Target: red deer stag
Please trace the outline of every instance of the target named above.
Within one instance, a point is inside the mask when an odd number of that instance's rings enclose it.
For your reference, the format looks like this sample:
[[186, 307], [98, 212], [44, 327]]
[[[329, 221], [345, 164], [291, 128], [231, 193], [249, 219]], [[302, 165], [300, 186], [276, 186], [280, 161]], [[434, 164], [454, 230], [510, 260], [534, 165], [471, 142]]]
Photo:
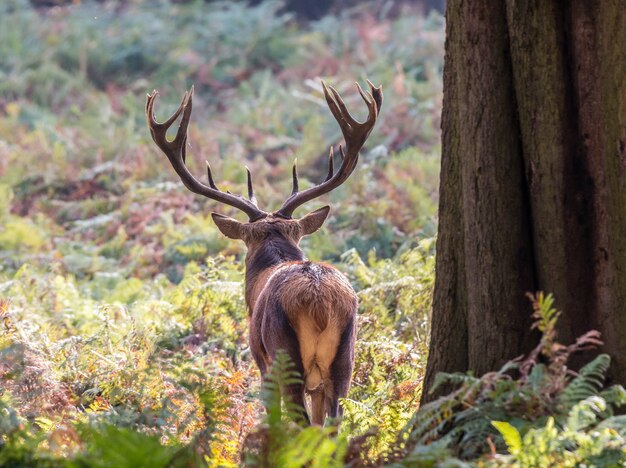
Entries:
[[[383, 100], [382, 87], [375, 88], [368, 80], [370, 91], [366, 92], [356, 85], [369, 110], [367, 120], [362, 124], [351, 116], [337, 90], [322, 84], [327, 103], [345, 138], [345, 149], [340, 146], [342, 164], [338, 171], [334, 172], [332, 147], [328, 161], [328, 175], [322, 183], [299, 192], [297, 168], [293, 165], [293, 191], [277, 212], [266, 212], [258, 208], [252, 185], [251, 174], [247, 169], [248, 198], [219, 190], [214, 181], [210, 166], [207, 161], [208, 185], [202, 183], [192, 176], [185, 164], [188, 125], [192, 109], [193, 87], [185, 95], [177, 111], [163, 123], [158, 123], [153, 115], [157, 91], [147, 96], [146, 115], [153, 140], [166, 156], [186, 187], [193, 192], [234, 207], [248, 215], [250, 222], [244, 223], [216, 213], [211, 215], [220, 231], [229, 238], [243, 240], [247, 247], [245, 285], [245, 297], [250, 317], [250, 348], [262, 375], [266, 374], [279, 349], [286, 352], [302, 377], [302, 383], [288, 386], [284, 395], [301, 408], [303, 417], [314, 424], [323, 425], [327, 415], [334, 418], [342, 415], [338, 399], [347, 396], [353, 371], [356, 324], [357, 297], [346, 277], [334, 267], [326, 264], [307, 261], [299, 245], [301, 238], [318, 230], [327, 218], [330, 208], [325, 206], [298, 219], [292, 219], [293, 212], [301, 205], [335, 189], [347, 180], [356, 167], [360, 150], [374, 126]], [[183, 114], [175, 138], [170, 142], [166, 137], [166, 131]], [[305, 407], [305, 392], [311, 396], [311, 415], [309, 420]]]

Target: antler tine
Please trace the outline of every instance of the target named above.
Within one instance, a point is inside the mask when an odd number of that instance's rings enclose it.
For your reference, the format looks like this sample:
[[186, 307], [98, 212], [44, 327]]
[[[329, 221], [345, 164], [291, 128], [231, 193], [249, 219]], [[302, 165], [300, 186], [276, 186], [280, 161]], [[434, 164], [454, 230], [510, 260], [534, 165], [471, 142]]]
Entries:
[[157, 90], [153, 90], [153, 92], [147, 95], [146, 113], [149, 120], [150, 127], [151, 131], [153, 128], [157, 129], [161, 129], [163, 128], [168, 129], [171, 125], [179, 116], [182, 111], [183, 111], [184, 105], [188, 97], [188, 93], [186, 90], [180, 105], [173, 115], [164, 122], [162, 123], [158, 123], [155, 118], [154, 113], [154, 105], [156, 98], [159, 94]]
[[332, 178], [334, 174], [334, 151], [332, 146], [331, 146], [329, 151], [328, 166], [328, 173], [326, 179], [323, 181], [326, 182]]
[[258, 206], [256, 197], [255, 197], [253, 189], [252, 178], [250, 169], [246, 166], [245, 167], [247, 174], [247, 181], [248, 197], [251, 202], [256, 206]]
[[302, 192], [294, 191], [276, 214], [289, 219], [297, 207], [311, 200], [331, 191], [346, 181], [354, 170], [358, 162], [359, 152], [375, 125], [383, 100], [382, 86], [376, 87], [368, 80], [369, 91], [365, 92], [356, 82], [357, 90], [368, 108], [368, 115], [365, 122], [360, 122], [353, 118], [340, 95], [332, 86], [327, 86], [322, 80], [322, 88], [328, 107], [338, 123], [345, 141], [345, 152], [343, 146], [339, 146], [342, 163], [338, 171], [334, 174], [334, 154], [331, 147], [329, 158], [329, 171], [325, 181]]
[[345, 158], [345, 154], [344, 149], [342, 145], [339, 146], [341, 159], [343, 161]]
[[[162, 123], [157, 122], [154, 113], [155, 100], [158, 95], [156, 90], [147, 96], [146, 109], [146, 115], [151, 135], [156, 144], [165, 154], [183, 183], [190, 191], [236, 208], [247, 214], [251, 221], [266, 217], [267, 213], [258, 208], [252, 189], [251, 176], [248, 170], [248, 192], [251, 200], [247, 200], [243, 197], [219, 190], [214, 181], [210, 165], [206, 163], [209, 186], [205, 185], [196, 179], [189, 171], [185, 164], [186, 157], [187, 131], [191, 116], [194, 90], [192, 85], [191, 90], [185, 93], [179, 107], [172, 116]], [[166, 135], [167, 131], [182, 113], [181, 120], [174, 139], [169, 141]]]
[[207, 175], [209, 183], [210, 188], [214, 189], [215, 190], [219, 190], [214, 181], [210, 164], [209, 162], [205, 160], [207, 171]]
[[[343, 123], [350, 127], [359, 123], [352, 117], [347, 109], [343, 100], [335, 89], [331, 86], [327, 87], [322, 80], [322, 85], [325, 97], [332, 113], [339, 122], [342, 132], [344, 129]], [[330, 88], [331, 95], [330, 96], [328, 89]]]
[[292, 171], [292, 192], [291, 194], [292, 196], [298, 193], [299, 189], [299, 183], [297, 169], [297, 158], [295, 158], [294, 161]]
[[370, 92], [374, 99], [376, 103], [378, 112], [380, 112], [380, 110], [382, 106], [383, 95], [382, 94], [382, 86], [381, 84], [378, 88], [374, 86], [371, 81], [367, 80], [366, 80], [370, 88]]

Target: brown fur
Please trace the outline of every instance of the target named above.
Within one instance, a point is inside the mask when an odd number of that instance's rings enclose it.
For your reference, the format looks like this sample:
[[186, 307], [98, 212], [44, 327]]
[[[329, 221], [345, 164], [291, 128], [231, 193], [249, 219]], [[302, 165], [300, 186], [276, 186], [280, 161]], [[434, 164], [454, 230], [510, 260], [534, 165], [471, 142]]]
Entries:
[[246, 280], [245, 296], [246, 304], [248, 308], [249, 315], [251, 315], [255, 307], [257, 300], [267, 281], [278, 267], [270, 267], [258, 273], [253, 280]]
[[301, 226], [298, 220], [289, 220], [273, 217], [268, 217], [255, 222], [243, 224], [243, 235], [242, 239], [250, 249], [267, 238], [268, 227], [275, 227], [287, 238], [298, 242], [303, 235]]
[[216, 223], [227, 235], [244, 240], [248, 248], [246, 260], [246, 301], [250, 316], [250, 345], [252, 353], [263, 375], [268, 370], [277, 351], [287, 351], [303, 379], [301, 386], [290, 390], [292, 399], [304, 409], [304, 392], [312, 397], [311, 419], [314, 424], [323, 425], [326, 415], [338, 416], [340, 411], [337, 398], [347, 396], [353, 363], [357, 298], [346, 277], [331, 265], [306, 261], [298, 245], [301, 238], [319, 228], [328, 214], [328, 208], [324, 207], [298, 220], [289, 220], [271, 215], [258, 221], [244, 224], [230, 218], [214, 216]]
[[[306, 315], [312, 318], [319, 332], [324, 331], [332, 320], [342, 327], [356, 307], [356, 296], [351, 286], [343, 274], [330, 265], [306, 262], [307, 263], [293, 263], [285, 267], [292, 270], [288, 288], [282, 288], [280, 292], [280, 300], [289, 317], [292, 324], [296, 324], [301, 316]], [[295, 269], [296, 265], [305, 267]]]
[[304, 369], [304, 378], [307, 392], [311, 394], [315, 401], [315, 393], [320, 391], [332, 397], [333, 389], [330, 371], [342, 333], [351, 318], [355, 315], [357, 304], [357, 297], [344, 275], [333, 267], [319, 263], [306, 262], [286, 267], [289, 277], [287, 284], [279, 290], [280, 301], [297, 335]]

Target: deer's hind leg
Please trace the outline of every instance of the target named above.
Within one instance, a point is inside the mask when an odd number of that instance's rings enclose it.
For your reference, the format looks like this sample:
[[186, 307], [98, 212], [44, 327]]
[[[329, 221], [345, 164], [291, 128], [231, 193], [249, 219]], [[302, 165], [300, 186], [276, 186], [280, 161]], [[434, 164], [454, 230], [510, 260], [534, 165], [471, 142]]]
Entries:
[[326, 395], [326, 400], [329, 418], [337, 418], [342, 416], [343, 412], [339, 404], [339, 398], [345, 398], [349, 392], [354, 364], [354, 346], [356, 335], [356, 323], [355, 316], [352, 316], [343, 330], [338, 348], [330, 370], [331, 375], [332, 387]]
[[[264, 316], [262, 326], [262, 337], [264, 347], [268, 352], [272, 361], [274, 361], [278, 352], [282, 351], [289, 357], [291, 364], [290, 370], [295, 370], [298, 378], [298, 382], [288, 383], [282, 386], [283, 390], [283, 397], [288, 401], [294, 405], [296, 410], [306, 423], [310, 422], [306, 409], [304, 398], [304, 393], [305, 387], [303, 378], [304, 374], [304, 370], [300, 352], [299, 342], [295, 331], [292, 327], [284, 310], [278, 300], [270, 301]], [[293, 379], [292, 374], [286, 377]]]

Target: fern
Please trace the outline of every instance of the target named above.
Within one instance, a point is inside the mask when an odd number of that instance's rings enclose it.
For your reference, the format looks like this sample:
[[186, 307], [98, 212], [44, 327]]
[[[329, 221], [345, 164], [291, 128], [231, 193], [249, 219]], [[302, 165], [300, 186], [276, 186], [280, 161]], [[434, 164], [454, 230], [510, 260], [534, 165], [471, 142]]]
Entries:
[[481, 382], [479, 378], [477, 378], [470, 374], [456, 373], [447, 373], [441, 372], [436, 375], [432, 386], [429, 390], [429, 393], [433, 393], [442, 386], [448, 385], [454, 387], [462, 386], [463, 388], [468, 389]]
[[348, 449], [348, 440], [346, 434], [335, 437], [337, 429], [333, 427], [323, 428], [313, 426], [304, 429], [300, 431], [291, 439], [284, 441], [274, 457], [275, 463], [271, 466], [284, 467], [317, 467], [321, 468], [330, 467], [339, 467], [344, 466], [344, 458]]
[[579, 431], [588, 428], [596, 423], [600, 414], [606, 410], [606, 403], [604, 399], [598, 396], [591, 396], [578, 402], [570, 409], [566, 422], [565, 427], [573, 431]]
[[582, 367], [575, 378], [569, 382], [557, 399], [557, 403], [564, 405], [564, 412], [568, 411], [577, 403], [587, 398], [598, 394], [601, 390], [604, 382], [605, 376], [610, 364], [610, 357], [606, 354], [601, 354]]
[[492, 421], [491, 424], [499, 431], [503, 438], [507, 446], [509, 452], [514, 455], [518, 454], [522, 448], [522, 440], [519, 431], [513, 426], [509, 423], [505, 421]]
[[473, 465], [464, 462], [454, 457], [447, 444], [442, 441], [436, 441], [427, 445], [418, 445], [414, 447], [412, 451], [405, 456], [400, 460], [385, 466], [396, 468], [403, 467], [411, 468], [418, 467], [423, 468], [437, 466], [437, 467], [460, 468], [468, 468]]
[[[414, 462], [423, 444], [437, 444], [455, 456], [469, 461], [491, 452], [502, 453], [508, 448], [509, 454], [495, 459], [523, 466], [545, 466], [559, 464], [565, 466], [594, 457], [612, 459], [616, 457], [615, 447], [626, 447], [624, 436], [608, 432], [610, 428], [618, 428], [623, 431], [623, 417], [613, 417], [614, 408], [626, 402], [626, 390], [619, 386], [601, 390], [610, 362], [609, 356], [601, 354], [580, 369], [574, 377], [566, 365], [570, 355], [578, 351], [591, 349], [600, 344], [599, 335], [593, 331], [584, 334], [568, 347], [556, 342], [556, 324], [560, 313], [553, 308], [553, 298], [540, 293], [532, 297], [535, 322], [533, 326], [542, 333], [539, 345], [524, 358], [508, 362], [498, 371], [488, 373], [479, 378], [468, 374], [438, 374], [432, 390], [446, 386], [454, 388], [450, 393], [420, 408], [399, 435], [396, 444], [398, 448], [388, 453], [387, 460], [401, 460], [410, 455]], [[592, 434], [598, 429], [603, 439], [595, 443]], [[512, 371], [520, 372], [515, 380], [511, 375]]]
[[266, 374], [261, 394], [263, 403], [267, 411], [267, 422], [270, 428], [275, 427], [280, 428], [282, 422], [286, 419], [302, 423], [302, 414], [299, 407], [289, 400], [284, 398], [287, 386], [301, 384], [302, 380], [289, 356], [283, 351], [279, 349], [273, 361], [269, 372]]
[[620, 385], [614, 385], [605, 389], [600, 392], [600, 396], [607, 402], [607, 404], [613, 407], [620, 407], [626, 405], [626, 390]]
[[273, 361], [270, 371], [266, 374], [261, 394], [266, 411], [264, 422], [255, 432], [248, 436], [246, 443], [246, 463], [255, 466], [288, 467], [339, 467], [344, 465], [344, 460], [348, 453], [349, 445], [347, 433], [337, 434], [337, 427], [323, 427], [314, 426], [304, 427], [301, 409], [283, 398], [286, 386], [301, 383], [300, 378], [287, 354], [279, 351]]
[[599, 423], [597, 427], [600, 429], [612, 429], [620, 432], [621, 433], [626, 433], [626, 415], [617, 415], [619, 416], [614, 416], [607, 419]]

